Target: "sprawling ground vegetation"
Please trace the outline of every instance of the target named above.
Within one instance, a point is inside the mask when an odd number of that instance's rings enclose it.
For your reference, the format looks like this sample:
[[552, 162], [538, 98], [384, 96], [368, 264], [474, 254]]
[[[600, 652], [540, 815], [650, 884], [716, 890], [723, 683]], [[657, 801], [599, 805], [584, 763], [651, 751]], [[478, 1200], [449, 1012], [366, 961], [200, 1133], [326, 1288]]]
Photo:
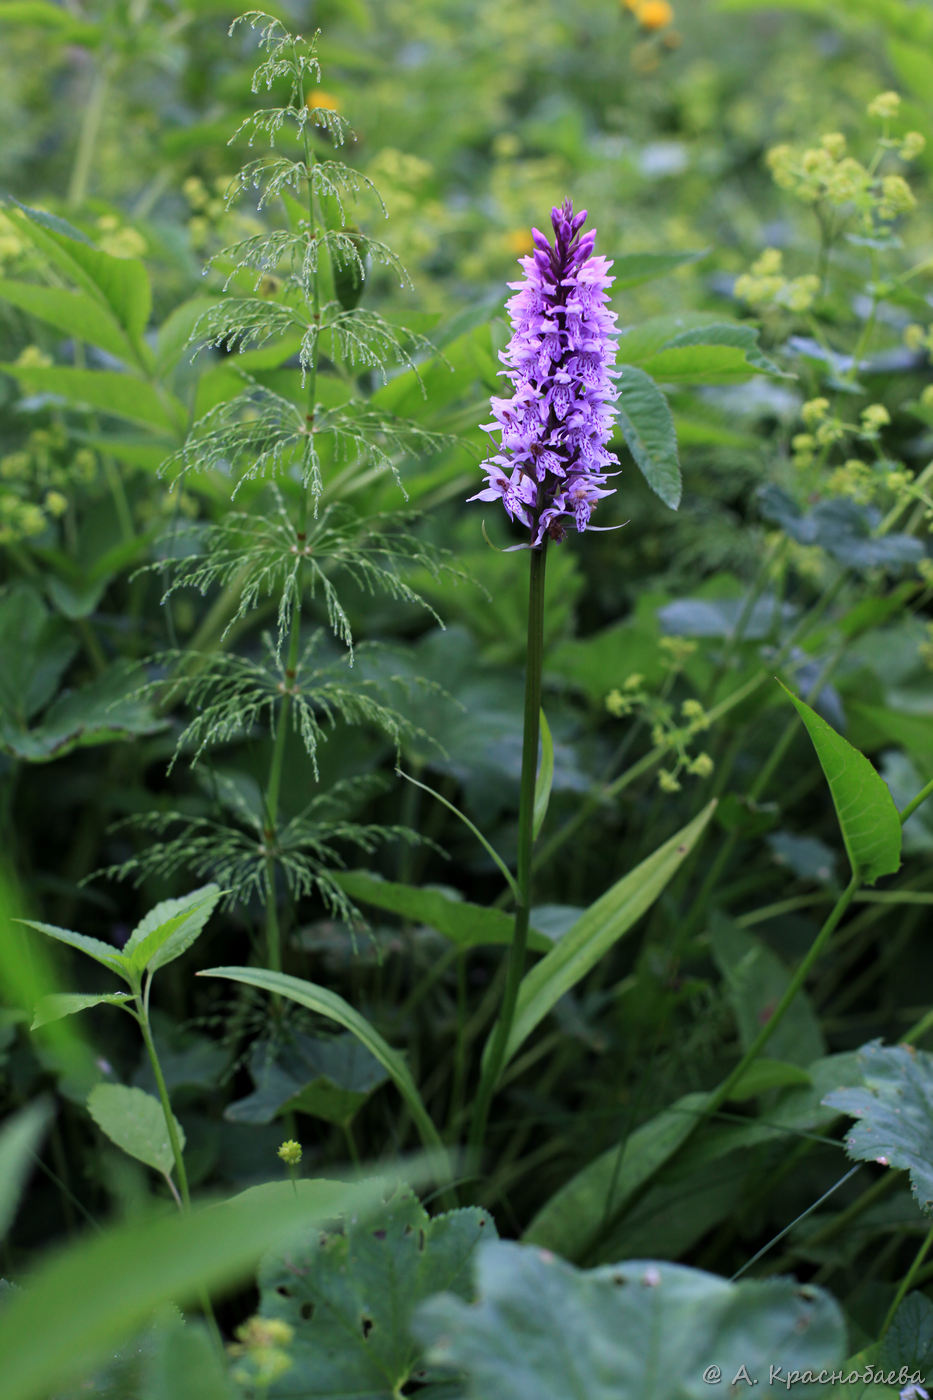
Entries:
[[4, 1400], [431, 1400], [672, 1400], [749, 1391], [917, 1400], [933, 1376], [933, 876], [933, 377], [933, 12], [923, 0], [538, 0], [288, 0], [239, 16], [226, 0], [0, 0], [0, 1241], [0, 1388]]

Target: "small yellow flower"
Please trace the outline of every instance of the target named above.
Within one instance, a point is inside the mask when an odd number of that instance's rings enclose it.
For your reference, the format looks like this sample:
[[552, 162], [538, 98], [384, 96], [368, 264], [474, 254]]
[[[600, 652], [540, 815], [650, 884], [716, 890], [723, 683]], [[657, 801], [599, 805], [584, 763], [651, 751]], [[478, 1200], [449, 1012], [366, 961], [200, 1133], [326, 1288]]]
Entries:
[[46, 494], [44, 502], [45, 509], [54, 517], [59, 517], [67, 510], [68, 504], [67, 498], [60, 492], [53, 490]]
[[900, 157], [906, 161], [912, 160], [924, 151], [926, 144], [925, 136], [916, 131], [909, 131], [904, 137], [899, 152]]
[[684, 701], [682, 705], [681, 710], [683, 717], [689, 720], [697, 720], [703, 718], [705, 713], [701, 702], [695, 698], [691, 698]]
[[915, 323], [911, 323], [904, 329], [903, 336], [904, 344], [910, 349], [914, 351], [919, 351], [925, 348], [926, 342], [926, 332], [922, 325]]
[[635, 12], [639, 24], [647, 30], [654, 31], [665, 28], [673, 22], [674, 14], [672, 6], [665, 0], [642, 0]]
[[632, 673], [627, 677], [623, 683], [624, 690], [632, 692], [639, 689], [644, 683], [644, 676], [639, 673]]
[[803, 403], [801, 410], [801, 416], [804, 422], [808, 427], [812, 427], [826, 417], [830, 406], [828, 400], [824, 397], [818, 397]]
[[630, 703], [618, 688], [613, 688], [606, 697], [605, 704], [607, 711], [616, 718], [621, 718], [630, 712]]
[[300, 1144], [294, 1140], [285, 1140], [277, 1150], [277, 1154], [282, 1161], [289, 1167], [295, 1167], [300, 1164], [302, 1157], [302, 1149]]
[[675, 793], [681, 790], [681, 785], [677, 778], [675, 773], [661, 769], [658, 775], [658, 783], [661, 790], [667, 793]]
[[933, 383], [925, 387], [920, 397], [920, 403], [926, 407], [933, 407]]
[[865, 407], [862, 411], [861, 416], [863, 431], [869, 434], [875, 434], [883, 427], [889, 425], [891, 421], [889, 412], [883, 404], [874, 403]]
[[28, 345], [21, 352], [15, 361], [16, 367], [31, 368], [41, 368], [53, 366], [53, 359], [35, 345]]
[[305, 104], [309, 110], [319, 109], [339, 112], [339, 104], [337, 98], [322, 89], [309, 94]]
[[689, 766], [689, 772], [693, 775], [702, 778], [706, 778], [710, 776], [714, 769], [714, 762], [711, 756], [704, 752], [697, 755], [692, 761]]
[[833, 132], [824, 134], [821, 138], [821, 144], [824, 150], [828, 152], [832, 158], [838, 160], [845, 154], [846, 148], [846, 137], [841, 133]]

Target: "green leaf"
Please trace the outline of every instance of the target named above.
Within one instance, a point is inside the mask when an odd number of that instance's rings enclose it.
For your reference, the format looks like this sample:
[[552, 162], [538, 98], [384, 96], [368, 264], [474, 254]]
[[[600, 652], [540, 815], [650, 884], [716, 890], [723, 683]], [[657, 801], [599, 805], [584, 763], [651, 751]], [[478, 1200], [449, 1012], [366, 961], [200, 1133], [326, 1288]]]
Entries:
[[9, 362], [0, 364], [0, 370], [14, 377], [30, 392], [47, 394], [62, 398], [70, 404], [92, 409], [154, 428], [170, 435], [184, 416], [184, 408], [168, 394], [161, 394], [153, 385], [127, 373], [66, 367], [25, 366]]
[[933, 1055], [906, 1045], [884, 1047], [879, 1040], [865, 1046], [859, 1053], [860, 1083], [855, 1087], [838, 1089], [826, 1095], [822, 1101], [826, 1106], [855, 1117], [859, 1120], [845, 1137], [847, 1155], [855, 1161], [873, 1161], [881, 1165], [908, 1170], [912, 1191], [922, 1210], [933, 1214]]
[[77, 690], [64, 692], [57, 697], [38, 724], [28, 728], [16, 726], [0, 715], [0, 748], [26, 761], [40, 763], [58, 759], [75, 748], [113, 742], [155, 732], [166, 727], [169, 722], [155, 715], [147, 702], [138, 693], [145, 676], [130, 665], [117, 662], [98, 678]]
[[888, 788], [866, 757], [839, 735], [807, 704], [783, 687], [806, 725], [829, 786], [853, 875], [871, 885], [881, 876], [896, 872], [900, 865], [902, 831], [899, 816]]
[[143, 1383], [138, 1400], [236, 1400], [237, 1393], [227, 1376], [218, 1350], [204, 1326], [180, 1319], [158, 1329], [153, 1340], [152, 1351], [143, 1363]]
[[116, 992], [117, 993], [90, 994], [54, 993], [42, 998], [36, 1006], [30, 1029], [34, 1030], [50, 1023], [102, 1004], [119, 1005], [132, 999], [132, 993]]
[[[162, 1106], [158, 1099], [140, 1089], [113, 1083], [100, 1083], [91, 1090], [87, 1102], [88, 1111], [98, 1126], [111, 1141], [130, 1156], [168, 1176], [174, 1167], [174, 1158]], [[183, 1130], [173, 1114], [173, 1119], [181, 1148], [186, 1144]]]
[[382, 1182], [351, 1184], [332, 1181], [305, 1181], [275, 1184], [219, 1205], [200, 1208], [181, 1216], [173, 1210], [111, 1229], [69, 1246], [31, 1271], [28, 1288], [5, 1300], [0, 1313], [0, 1354], [3, 1358], [3, 1400], [44, 1400], [64, 1383], [85, 1374], [148, 1321], [159, 1305], [170, 1302], [182, 1307], [206, 1289], [222, 1285], [226, 1290], [246, 1276], [260, 1255], [314, 1220], [325, 1221], [346, 1210], [363, 1217], [380, 1200]]
[[541, 747], [541, 757], [535, 784], [533, 810], [533, 838], [537, 839], [546, 816], [550, 798], [554, 774], [554, 746], [543, 708], [540, 712]]
[[84, 21], [50, 0], [3, 0], [0, 4], [0, 24], [22, 25], [27, 28], [49, 30], [50, 38], [57, 41], [92, 46], [99, 41], [101, 32], [99, 26]]
[[118, 950], [100, 940], [66, 929], [27, 919], [20, 919], [18, 921], [58, 941], [74, 948], [84, 953], [122, 977], [126, 978], [127, 961]]
[[527, 1243], [541, 1245], [571, 1259], [584, 1258], [608, 1222], [617, 1217], [638, 1189], [648, 1182], [693, 1131], [709, 1095], [694, 1092], [685, 1096], [658, 1115], [635, 1129], [623, 1143], [614, 1145], [592, 1161], [556, 1192], [538, 1212], [522, 1238]]
[[662, 253], [647, 252], [616, 256], [613, 260], [614, 293], [622, 290], [666, 276], [680, 267], [700, 260], [708, 255], [708, 249], [698, 251]]
[[52, 1105], [48, 1099], [37, 1099], [30, 1105], [8, 1118], [0, 1130], [0, 1241], [4, 1238], [13, 1218], [39, 1145], [49, 1125], [52, 1115]]
[[132, 348], [119, 324], [96, 299], [83, 292], [0, 279], [0, 298], [72, 337], [102, 349], [119, 359], [125, 360], [133, 354]]
[[590, 907], [561, 939], [524, 977], [519, 989], [516, 1011], [505, 1052], [503, 1068], [560, 998], [579, 982], [652, 905], [701, 836], [716, 806], [713, 800], [697, 817], [619, 881]]
[[734, 1087], [729, 1096], [730, 1101], [740, 1101], [753, 1098], [767, 1091], [792, 1085], [808, 1085], [812, 1082], [808, 1073], [798, 1065], [770, 1058], [760, 1058], [751, 1064]]
[[197, 976], [217, 976], [262, 989], [291, 1000], [343, 1026], [358, 1038], [386, 1070], [408, 1106], [426, 1148], [437, 1154], [438, 1170], [445, 1169], [446, 1155], [438, 1133], [424, 1105], [410, 1072], [401, 1055], [391, 1047], [368, 1021], [348, 1003], [334, 992], [307, 981], [277, 972], [239, 967], [218, 967], [199, 972]]
[[0, 592], [0, 732], [24, 724], [50, 701], [76, 652], [77, 644], [60, 619], [52, 616], [37, 591], [28, 584], [15, 584]]
[[438, 1392], [423, 1368], [421, 1349], [412, 1339], [408, 1324], [417, 1305], [442, 1289], [468, 1302], [472, 1295], [472, 1259], [481, 1240], [495, 1237], [495, 1226], [486, 1211], [466, 1209], [430, 1218], [410, 1191], [402, 1190], [387, 1202], [382, 1211], [364, 1222], [346, 1220], [323, 1233], [316, 1229], [289, 1241], [286, 1249], [266, 1257], [259, 1274], [260, 1316], [285, 1320], [295, 1331], [288, 1349], [293, 1361], [283, 1385], [283, 1393], [309, 1400], [395, 1400], [412, 1383], [427, 1400]]
[[141, 971], [146, 968], [152, 973], [180, 956], [198, 939], [222, 892], [216, 884], [208, 884], [183, 897], [161, 902], [150, 911], [133, 931], [124, 946], [123, 952], [134, 969]]
[[[371, 872], [359, 871], [333, 872], [332, 878], [353, 900], [398, 914], [405, 918], [432, 928], [462, 948], [490, 945], [508, 945], [513, 939], [514, 917], [498, 909], [476, 905], [468, 901], [454, 898], [438, 889], [420, 888], [385, 880]], [[529, 933], [529, 948], [544, 953], [553, 946], [553, 939], [533, 929]]]
[[151, 288], [144, 263], [137, 259], [117, 257], [100, 250], [62, 220], [52, 222], [48, 217], [21, 204], [9, 211], [13, 222], [54, 264], [111, 313], [117, 322], [127, 333], [139, 360], [149, 358], [142, 339], [151, 310]]
[[267, 1123], [284, 1113], [303, 1112], [342, 1126], [348, 1125], [376, 1088], [387, 1080], [387, 1072], [361, 1042], [349, 1033], [329, 1039], [315, 1038], [295, 1032], [272, 1041], [259, 1040], [250, 1055], [250, 1071], [255, 1087], [252, 1093], [228, 1106], [223, 1116], [229, 1121], [243, 1123]]
[[[726, 1391], [744, 1366], [759, 1396], [785, 1394], [781, 1379], [770, 1384], [771, 1367], [778, 1364], [784, 1372], [829, 1370], [845, 1356], [845, 1324], [839, 1308], [828, 1294], [790, 1279], [729, 1283], [718, 1277], [675, 1264], [634, 1261], [582, 1272], [547, 1251], [496, 1240], [477, 1251], [478, 1302], [471, 1304], [445, 1294], [424, 1304], [416, 1316], [414, 1331], [428, 1346], [428, 1362], [467, 1371], [466, 1400], [513, 1400], [519, 1396], [551, 1400], [585, 1396], [587, 1400], [680, 1400], [705, 1394], [704, 1368], [716, 1364]], [[795, 1392], [815, 1399], [822, 1391], [818, 1384], [798, 1383]]]
[[754, 327], [733, 323], [715, 323], [686, 330], [672, 337], [660, 349], [640, 362], [644, 371], [659, 380], [675, 383], [719, 383], [741, 381], [758, 372], [783, 377], [783, 372], [757, 348], [758, 332]]
[[[785, 992], [790, 981], [790, 973], [775, 952], [755, 934], [742, 928], [723, 914], [714, 912], [708, 923], [714, 959], [722, 977], [727, 998], [735, 1016], [742, 1048], [749, 1048]], [[769, 1042], [769, 1049], [775, 1058], [799, 1065], [807, 1065], [824, 1054], [826, 1050], [818, 1018], [805, 994], [801, 990]]]
[[933, 1302], [922, 1293], [916, 1291], [910, 1293], [903, 1299], [879, 1348], [879, 1363], [884, 1370], [899, 1370], [903, 1367], [924, 1377], [933, 1375]]
[[620, 428], [633, 458], [652, 490], [672, 509], [676, 509], [681, 499], [681, 477], [674, 422], [667, 400], [652, 378], [640, 368], [625, 363], [618, 383], [619, 397], [617, 404]]

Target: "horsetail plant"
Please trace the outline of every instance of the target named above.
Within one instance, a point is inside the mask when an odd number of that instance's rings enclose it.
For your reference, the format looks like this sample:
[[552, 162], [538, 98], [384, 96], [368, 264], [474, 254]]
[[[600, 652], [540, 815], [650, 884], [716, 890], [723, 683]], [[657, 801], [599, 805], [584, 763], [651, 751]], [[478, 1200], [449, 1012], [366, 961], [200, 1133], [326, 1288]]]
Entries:
[[[221, 352], [237, 386], [199, 418], [166, 469], [179, 475], [224, 476], [249, 503], [170, 541], [168, 599], [179, 589], [220, 590], [221, 634], [213, 650], [176, 656], [155, 685], [166, 708], [183, 692], [196, 717], [182, 730], [176, 751], [194, 762], [217, 745], [269, 730], [273, 744], [265, 782], [211, 772], [205, 785], [220, 811], [212, 817], [161, 811], [141, 818], [154, 842], [112, 873], [167, 876], [179, 868], [223, 884], [228, 904], [265, 899], [267, 966], [281, 970], [280, 884], [293, 900], [316, 892], [333, 914], [353, 922], [354, 908], [329, 872], [342, 863], [336, 841], [368, 852], [389, 838], [413, 839], [403, 828], [358, 824], [347, 812], [373, 789], [372, 778], [349, 779], [313, 796], [296, 815], [283, 813], [282, 787], [289, 733], [297, 734], [318, 780], [317, 754], [327, 729], [339, 722], [375, 726], [396, 746], [412, 729], [389, 694], [406, 682], [346, 676], [354, 657], [354, 636], [340, 584], [430, 608], [401, 575], [403, 567], [446, 568], [442, 555], [413, 536], [405, 509], [372, 516], [359, 504], [360, 477], [376, 468], [391, 471], [404, 495], [400, 465], [405, 455], [435, 449], [443, 440], [414, 422], [385, 413], [364, 395], [363, 376], [396, 368], [418, 375], [417, 360], [435, 352], [429, 342], [360, 305], [369, 268], [381, 264], [404, 288], [411, 284], [393, 251], [347, 222], [347, 203], [363, 193], [383, 202], [367, 177], [321, 150], [342, 145], [351, 133], [344, 116], [315, 100], [321, 75], [316, 41], [291, 34], [273, 17], [253, 10], [233, 22], [256, 30], [263, 59], [253, 76], [253, 92], [284, 84], [285, 102], [246, 117], [232, 139], [267, 140], [273, 150], [247, 162], [229, 186], [229, 201], [253, 191], [260, 211], [278, 201], [287, 224], [243, 239], [210, 260], [226, 274], [222, 293], [196, 323], [191, 342], [201, 351]], [[242, 629], [271, 603], [276, 617], [275, 634], [248, 656], [223, 650], [232, 628]], [[253, 360], [236, 369], [236, 356], [263, 348], [262, 365], [277, 370], [273, 388]], [[324, 616], [312, 636], [303, 629], [316, 604]], [[343, 650], [343, 659], [325, 655], [327, 631]]]

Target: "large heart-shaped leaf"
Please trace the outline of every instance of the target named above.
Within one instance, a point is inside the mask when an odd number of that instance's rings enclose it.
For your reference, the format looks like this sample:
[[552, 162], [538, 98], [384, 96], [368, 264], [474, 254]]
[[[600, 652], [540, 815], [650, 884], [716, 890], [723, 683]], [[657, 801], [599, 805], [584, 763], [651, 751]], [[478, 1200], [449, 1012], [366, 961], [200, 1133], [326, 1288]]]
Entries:
[[409, 1323], [416, 1305], [438, 1291], [468, 1301], [472, 1295], [472, 1255], [481, 1241], [495, 1235], [494, 1223], [482, 1209], [464, 1209], [430, 1219], [413, 1194], [405, 1189], [390, 1199], [380, 1214], [363, 1222], [347, 1219], [330, 1229], [308, 1231], [266, 1258], [260, 1271], [261, 1315], [284, 1319], [294, 1330], [291, 1368], [275, 1385], [274, 1394], [284, 1400], [394, 1400], [411, 1381], [419, 1383], [418, 1396], [441, 1395], [423, 1365], [422, 1350], [409, 1333]]
[[[583, 1272], [546, 1251], [507, 1242], [492, 1242], [477, 1252], [478, 1302], [472, 1305], [449, 1295], [426, 1302], [415, 1318], [415, 1333], [428, 1344], [428, 1362], [451, 1365], [467, 1372], [467, 1400], [569, 1400], [702, 1400], [722, 1384], [724, 1393], [754, 1384], [756, 1396], [786, 1394], [785, 1384], [773, 1371], [817, 1371], [837, 1365], [845, 1355], [845, 1325], [837, 1304], [823, 1291], [785, 1279], [733, 1284], [709, 1274], [674, 1264], [634, 1261]], [[794, 1394], [817, 1397], [820, 1386], [799, 1383]]]
[[923, 1211], [933, 1212], [933, 1055], [906, 1045], [884, 1047], [880, 1041], [873, 1041], [859, 1052], [860, 1084], [838, 1089], [825, 1096], [822, 1103], [860, 1120], [845, 1136], [846, 1151], [851, 1158], [908, 1170], [913, 1193]]

